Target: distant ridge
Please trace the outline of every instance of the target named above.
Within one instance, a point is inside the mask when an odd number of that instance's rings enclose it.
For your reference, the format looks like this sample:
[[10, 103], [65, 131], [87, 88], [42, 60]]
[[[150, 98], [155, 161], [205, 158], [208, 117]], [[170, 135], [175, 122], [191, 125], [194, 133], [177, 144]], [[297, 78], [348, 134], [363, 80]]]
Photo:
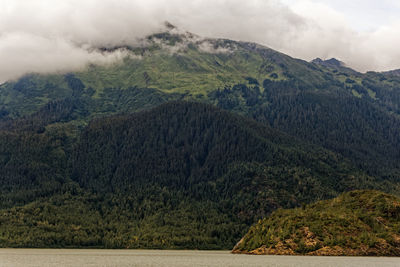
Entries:
[[386, 74], [400, 77], [400, 69], [395, 69], [397, 70], [393, 70], [384, 72], [382, 73]]

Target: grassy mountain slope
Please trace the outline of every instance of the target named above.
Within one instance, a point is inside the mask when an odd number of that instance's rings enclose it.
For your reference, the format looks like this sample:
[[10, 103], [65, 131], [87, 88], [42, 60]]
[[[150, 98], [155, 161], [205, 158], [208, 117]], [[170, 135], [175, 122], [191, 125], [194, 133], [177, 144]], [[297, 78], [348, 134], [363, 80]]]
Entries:
[[253, 222], [280, 207], [293, 207], [320, 199], [333, 197], [341, 192], [361, 188], [378, 188], [390, 191], [393, 185], [380, 182], [366, 175], [341, 156], [323, 149], [305, 144], [287, 135], [251, 120], [205, 104], [181, 102], [171, 102], [151, 110], [128, 115], [113, 116], [92, 121], [77, 139], [72, 127], [65, 124], [46, 126], [45, 131], [9, 129], [1, 131], [0, 162], [1, 213], [0, 246], [26, 247], [79, 247], [84, 246], [122, 248], [231, 248]]
[[399, 231], [400, 205], [400, 198], [376, 191], [353, 191], [342, 195], [335, 199], [323, 201], [292, 210], [279, 210], [254, 225], [239, 243], [233, 248], [236, 253], [295, 255], [314, 255], [393, 256], [400, 256], [400, 235]]
[[[79, 97], [85, 97], [100, 104], [101, 108], [110, 103], [105, 99], [110, 92], [116, 90], [120, 93], [135, 88], [152, 88], [154, 92], [172, 94], [197, 99], [207, 98], [209, 93], [218, 89], [228, 88], [234, 85], [254, 81], [261, 84], [266, 79], [273, 81], [294, 81], [302, 91], [309, 90], [334, 89], [349, 93], [354, 97], [367, 99], [399, 113], [399, 91], [400, 79], [391, 73], [372, 73], [362, 74], [344, 67], [315, 62], [310, 63], [290, 57], [262, 46], [256, 44], [219, 39], [203, 39], [188, 33], [184, 34], [179, 34], [172, 32], [166, 32], [147, 37], [141, 46], [133, 47], [123, 47], [129, 54], [122, 61], [104, 66], [91, 65], [86, 70], [64, 75], [28, 75], [16, 81], [8, 82], [0, 86], [0, 101], [4, 114], [9, 113], [12, 117], [25, 115], [36, 111], [47, 102], [74, 96]], [[111, 100], [115, 101], [119, 94], [115, 94]], [[118, 111], [123, 111], [125, 107], [116, 107]], [[105, 50], [112, 51], [118, 48]]]

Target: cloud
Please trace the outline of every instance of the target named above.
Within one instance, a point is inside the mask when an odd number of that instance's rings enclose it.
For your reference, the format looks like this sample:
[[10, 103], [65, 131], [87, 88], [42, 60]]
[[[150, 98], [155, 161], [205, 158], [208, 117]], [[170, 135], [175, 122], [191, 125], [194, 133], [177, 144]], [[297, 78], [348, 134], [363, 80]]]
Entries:
[[197, 43], [198, 45], [199, 50], [206, 53], [217, 54], [229, 54], [234, 52], [237, 48], [235, 45], [227, 44], [223, 46], [214, 43], [209, 40], [203, 40]]
[[44, 73], [65, 72], [82, 69], [89, 63], [98, 64], [108, 64], [119, 60], [128, 55], [125, 50], [118, 50], [111, 53], [103, 53], [84, 46], [77, 46], [64, 39], [54, 38], [47, 38], [40, 36], [23, 33], [10, 33], [1, 36], [0, 47], [1, 54], [0, 75], [4, 80], [16, 78], [23, 74], [32, 72], [39, 73]]
[[144, 1], [97, 1], [89, 0], [85, 1], [77, 0], [54, 1], [46, 0], [0, 0], [0, 82], [17, 78], [29, 72], [43, 73], [52, 72], [62, 72], [80, 69], [91, 63], [100, 64], [106, 64], [117, 60], [126, 55], [126, 51], [117, 50], [112, 53], [102, 53], [92, 48], [97, 47], [124, 45], [134, 43], [137, 39], [149, 34], [160, 30], [164, 18], [157, 13], [162, 9], [152, 8], [156, 5], [146, 5]]
[[[400, 67], [400, 54], [395, 47], [400, 47], [400, 22], [393, 21], [388, 25], [369, 32], [359, 32], [354, 29], [348, 16], [328, 4], [328, 0], [321, 1], [307, 0], [196, 0], [191, 1], [177, 0], [47, 0], [0, 0], [0, 77], [0, 81], [16, 78], [28, 72], [37, 72], [68, 71], [81, 68], [90, 63], [108, 63], [119, 59], [126, 52], [106, 53], [95, 52], [92, 47], [107, 46], [117, 46], [136, 43], [138, 39], [161, 30], [165, 21], [169, 21], [181, 28], [206, 37], [219, 37], [260, 43], [293, 56], [305, 59], [336, 57], [360, 71], [393, 69]], [[390, 0], [385, 0], [386, 5], [394, 3]]]
[[[356, 31], [351, 22], [355, 18], [350, 18], [325, 3], [329, 0], [318, 1], [308, 0], [299, 0], [291, 6], [292, 11], [300, 15], [307, 20], [308, 25], [297, 38], [293, 39], [290, 43], [281, 47], [282, 51], [294, 56], [309, 60], [317, 56], [323, 58], [335, 57], [345, 62], [351, 67], [361, 71], [375, 70], [380, 71], [400, 68], [400, 54], [397, 50], [400, 44], [400, 21], [393, 21], [392, 19], [388, 25], [380, 25], [376, 22], [376, 29], [368, 31]], [[389, 4], [395, 3], [391, 0], [385, 0], [386, 5], [388, 9]], [[368, 6], [374, 4], [369, 0], [362, 3]], [[360, 9], [366, 9], [360, 2]], [[358, 17], [355, 13], [353, 17]]]

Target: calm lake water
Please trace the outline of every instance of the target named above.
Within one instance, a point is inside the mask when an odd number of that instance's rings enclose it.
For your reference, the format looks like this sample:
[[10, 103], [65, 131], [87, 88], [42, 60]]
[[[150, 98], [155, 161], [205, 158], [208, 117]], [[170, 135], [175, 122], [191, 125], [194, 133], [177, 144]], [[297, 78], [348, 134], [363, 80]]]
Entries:
[[55, 266], [59, 267], [70, 266], [78, 267], [81, 266], [114, 266], [118, 267], [131, 266], [172, 266], [176, 267], [187, 266], [252, 266], [320, 266], [326, 267], [333, 266], [400, 266], [400, 258], [358, 257], [308, 257], [286, 256], [265, 256], [233, 255], [228, 251], [169, 251], [147, 250], [89, 250], [47, 249], [0, 249], [0, 267], [25, 267], [36, 266], [40, 267]]

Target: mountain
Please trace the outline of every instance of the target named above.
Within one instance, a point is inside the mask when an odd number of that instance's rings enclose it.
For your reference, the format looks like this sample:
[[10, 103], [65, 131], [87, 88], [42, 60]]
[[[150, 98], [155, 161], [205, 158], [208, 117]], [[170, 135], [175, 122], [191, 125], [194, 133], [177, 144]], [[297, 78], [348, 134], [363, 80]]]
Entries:
[[129, 55], [119, 62], [105, 66], [92, 65], [83, 71], [61, 75], [44, 75], [30, 74], [16, 81], [10, 81], [0, 86], [0, 116], [6, 121], [34, 116], [39, 117], [54, 111], [50, 108], [57, 106], [63, 109], [69, 104], [71, 114], [64, 113], [63, 117], [47, 123], [68, 123], [81, 129], [94, 118], [121, 113], [130, 113], [151, 108], [166, 102], [177, 100], [188, 100], [208, 103], [244, 115], [310, 143], [326, 148], [351, 160], [370, 175], [397, 182], [400, 172], [400, 77], [391, 74], [371, 72], [362, 74], [343, 66], [338, 60], [315, 60], [311, 63], [296, 59], [257, 44], [220, 39], [207, 39], [179, 30], [175, 27], [167, 27], [167, 31], [149, 36], [135, 46], [101, 48], [105, 53], [123, 49]]
[[394, 184], [385, 184], [365, 174], [341, 156], [321, 148], [307, 144], [262, 124], [206, 104], [185, 102], [170, 102], [153, 109], [129, 115], [119, 115], [93, 120], [82, 132], [78, 138], [64, 125], [52, 126], [43, 131], [16, 130], [0, 131], [0, 162], [1, 216], [0, 247], [78, 247], [137, 248], [183, 248], [230, 249], [245, 232], [251, 224], [280, 207], [294, 207], [320, 199], [333, 197], [344, 191], [365, 188], [377, 188], [388, 191], [397, 189]]
[[358, 189], [375, 189], [397, 194], [400, 174], [400, 78], [393, 74], [370, 72], [363, 74], [338, 64], [333, 60], [323, 64], [295, 59], [258, 44], [200, 37], [169, 25], [166, 31], [146, 37], [134, 46], [96, 48], [104, 53], [119, 51], [127, 55], [123, 60], [107, 65], [91, 65], [80, 71], [63, 74], [29, 74], [19, 79], [0, 84], [0, 195], [1, 221], [0, 246], [147, 248], [231, 248], [253, 222], [280, 208], [292, 208], [321, 199], [332, 198], [343, 192]]
[[400, 236], [398, 231], [400, 215], [400, 198], [377, 191], [354, 191], [342, 195], [335, 199], [322, 201], [299, 208], [290, 210], [279, 210], [254, 225], [239, 243], [234, 248], [234, 253], [289, 255], [310, 255], [339, 256], [343, 255], [350, 256], [400, 256]]

